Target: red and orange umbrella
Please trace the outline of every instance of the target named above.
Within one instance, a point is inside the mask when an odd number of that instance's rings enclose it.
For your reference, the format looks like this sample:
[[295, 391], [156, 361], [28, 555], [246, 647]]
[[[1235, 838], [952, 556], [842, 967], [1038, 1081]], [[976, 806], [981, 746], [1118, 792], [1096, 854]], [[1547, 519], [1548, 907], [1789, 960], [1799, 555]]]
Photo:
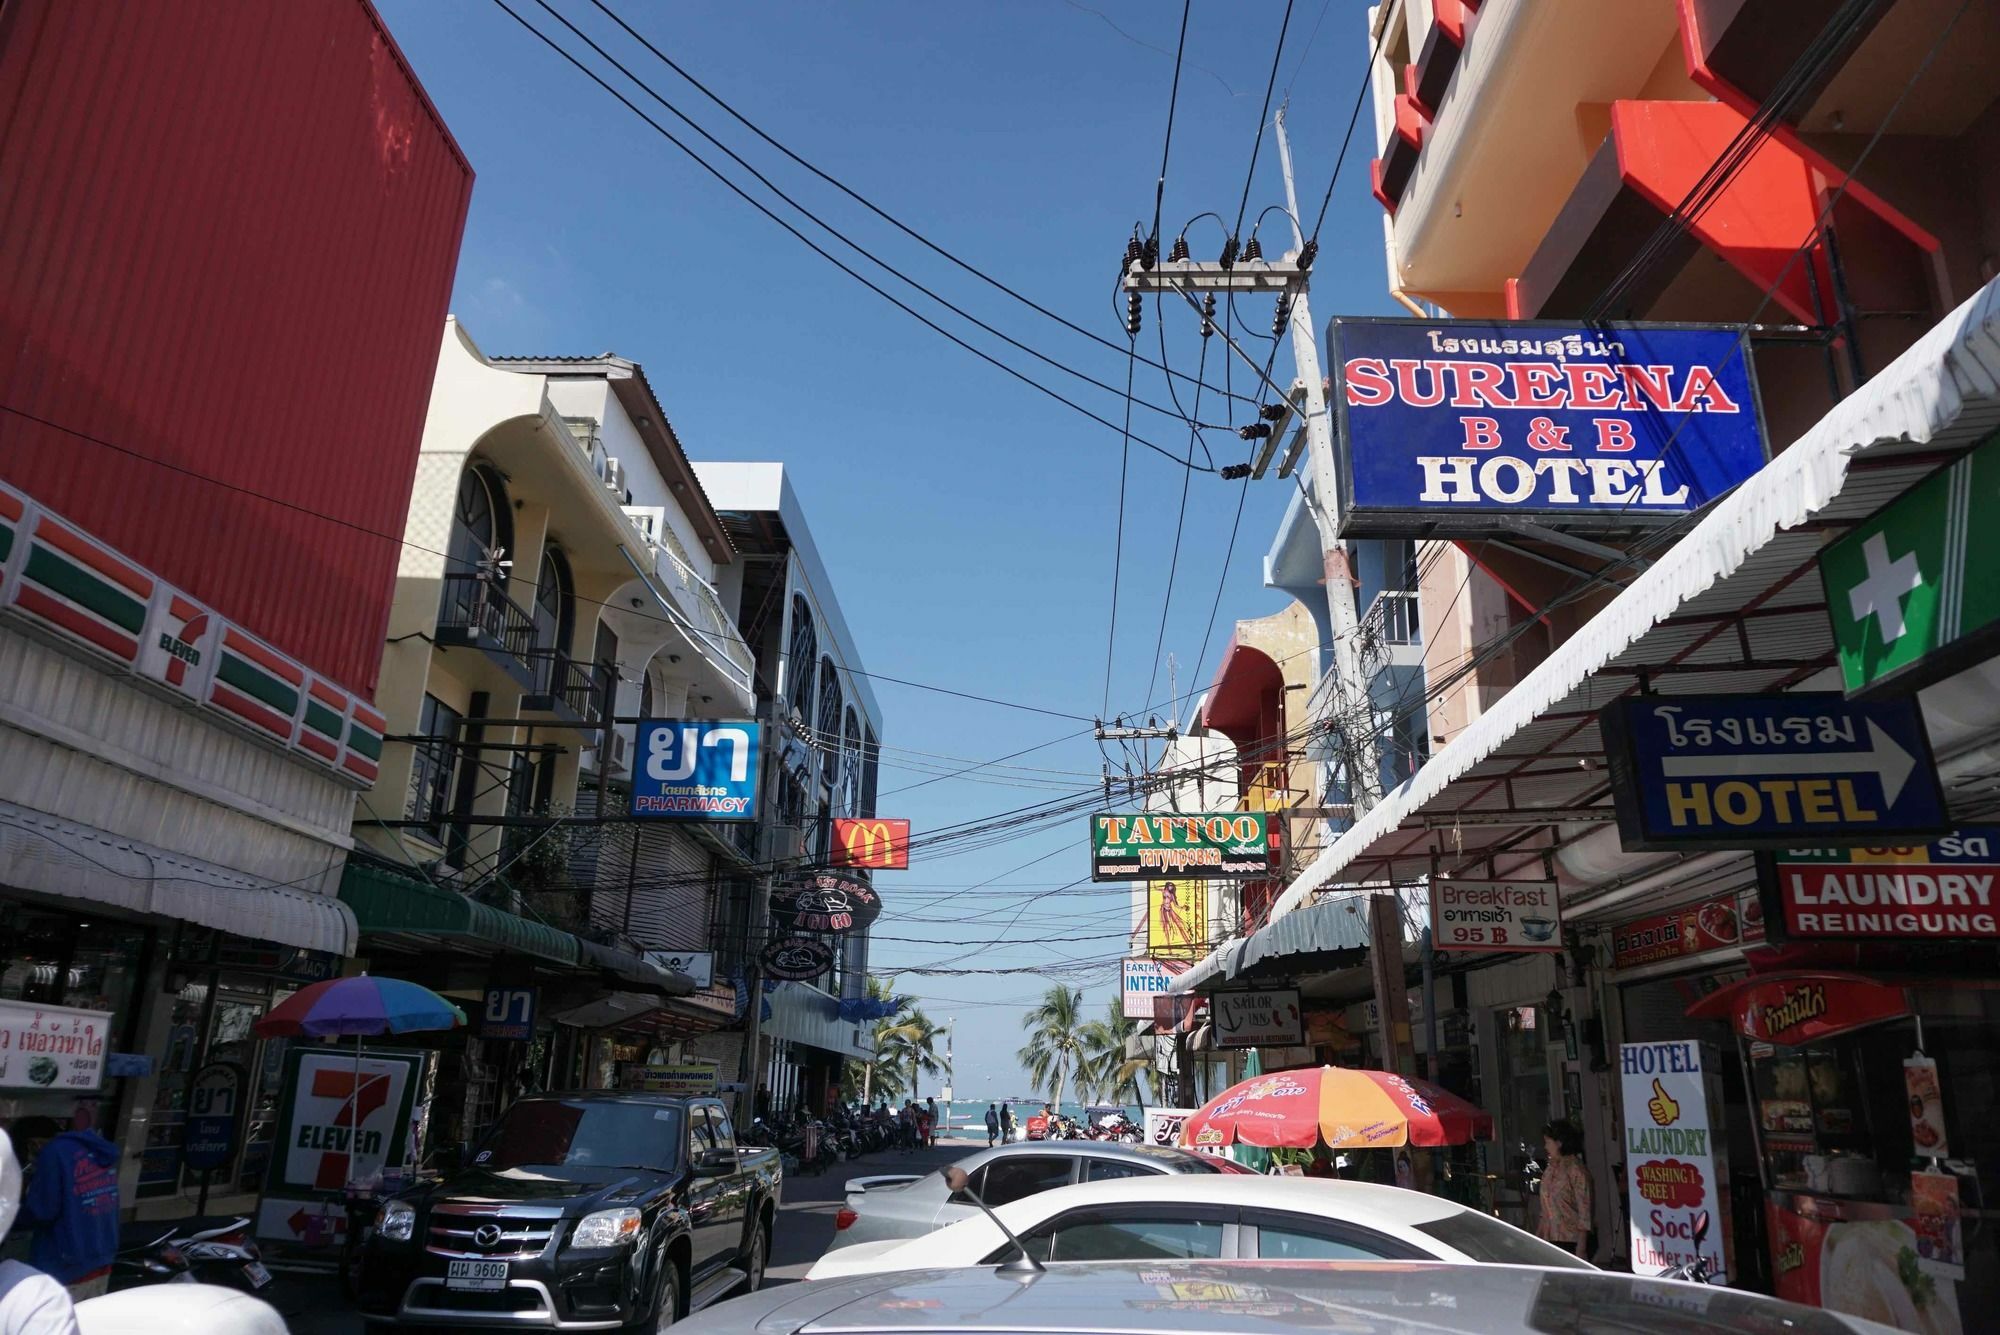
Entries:
[[1433, 1084], [1383, 1071], [1322, 1067], [1315, 1070], [1286, 1071], [1242, 1081], [1208, 1102], [1184, 1123], [1181, 1144], [1191, 1148], [1213, 1149], [1237, 1143], [1266, 1148], [1309, 1148], [1322, 1144], [1331, 1149], [1393, 1148], [1408, 1145], [1433, 1147], [1491, 1138], [1494, 1127], [1489, 1113]]

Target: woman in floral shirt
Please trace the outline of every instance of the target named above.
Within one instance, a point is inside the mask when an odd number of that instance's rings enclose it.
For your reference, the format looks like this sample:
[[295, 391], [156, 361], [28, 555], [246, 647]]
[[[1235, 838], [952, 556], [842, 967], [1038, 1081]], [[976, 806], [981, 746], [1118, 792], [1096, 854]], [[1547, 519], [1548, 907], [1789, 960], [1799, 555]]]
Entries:
[[1581, 1157], [1581, 1132], [1572, 1122], [1558, 1121], [1544, 1126], [1542, 1134], [1548, 1161], [1540, 1183], [1541, 1208], [1537, 1235], [1582, 1257], [1586, 1251], [1586, 1240], [1593, 1227], [1592, 1183]]

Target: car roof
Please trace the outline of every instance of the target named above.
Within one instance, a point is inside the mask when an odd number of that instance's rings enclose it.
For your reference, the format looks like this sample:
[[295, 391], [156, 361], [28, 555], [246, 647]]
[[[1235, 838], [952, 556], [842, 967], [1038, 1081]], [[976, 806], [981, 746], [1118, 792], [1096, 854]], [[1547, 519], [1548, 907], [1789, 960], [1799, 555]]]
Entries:
[[1301, 1263], [1159, 1262], [1057, 1267], [1029, 1275], [985, 1266], [831, 1280], [770, 1290], [711, 1307], [686, 1323], [687, 1335], [826, 1335], [982, 1330], [1102, 1335], [1297, 1335], [1302, 1328], [1371, 1332], [1495, 1333], [1612, 1328], [1635, 1335], [1701, 1335], [1783, 1325], [1790, 1335], [1887, 1331], [1885, 1327], [1726, 1288], [1685, 1284], [1595, 1271], [1409, 1262]]
[[1184, 1163], [1193, 1152], [1177, 1148], [1110, 1141], [1070, 1140], [1023, 1142], [983, 1149], [967, 1157], [962, 1163], [986, 1163], [997, 1159], [1028, 1156], [1064, 1155], [1120, 1159], [1135, 1161]]
[[713, 1101], [705, 1096], [695, 1097], [670, 1095], [645, 1091], [621, 1090], [581, 1090], [577, 1091], [546, 1091], [522, 1096], [513, 1102], [545, 1101], [560, 1102], [624, 1102], [658, 1106], [670, 1105], [677, 1106], [699, 1101]]
[[1191, 1180], [1175, 1175], [1152, 1175], [1065, 1186], [1027, 1196], [1002, 1207], [1010, 1222], [1025, 1217], [1041, 1219], [1058, 1212], [1095, 1205], [1159, 1201], [1268, 1209], [1319, 1215], [1333, 1214], [1356, 1221], [1410, 1228], [1463, 1213], [1468, 1208], [1442, 1198], [1399, 1187], [1343, 1180], [1245, 1174], [1219, 1174]]

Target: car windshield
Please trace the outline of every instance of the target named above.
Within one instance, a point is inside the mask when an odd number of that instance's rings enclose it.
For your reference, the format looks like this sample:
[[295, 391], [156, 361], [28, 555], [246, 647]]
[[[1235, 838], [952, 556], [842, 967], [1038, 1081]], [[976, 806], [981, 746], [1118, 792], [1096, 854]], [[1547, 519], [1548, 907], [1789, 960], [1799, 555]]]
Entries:
[[473, 1166], [493, 1170], [527, 1167], [592, 1168], [630, 1168], [667, 1171], [678, 1165], [682, 1140], [682, 1111], [676, 1107], [612, 1100], [530, 1099], [515, 1103], [473, 1155]]
[[1476, 1211], [1464, 1210], [1445, 1218], [1413, 1225], [1417, 1230], [1479, 1262], [1594, 1269], [1578, 1257], [1531, 1234]]

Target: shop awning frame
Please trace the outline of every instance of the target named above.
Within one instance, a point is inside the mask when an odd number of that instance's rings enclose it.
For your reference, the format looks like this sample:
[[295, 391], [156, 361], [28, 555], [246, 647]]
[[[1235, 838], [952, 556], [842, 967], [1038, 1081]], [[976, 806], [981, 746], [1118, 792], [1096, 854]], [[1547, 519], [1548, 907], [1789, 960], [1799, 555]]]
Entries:
[[[1591, 620], [1588, 634], [1575, 634], [1321, 854], [1282, 894], [1271, 913], [1273, 926], [1327, 886], [1410, 885], [1438, 869], [1516, 875], [1614, 822], [1596, 719], [1608, 702], [1631, 691], [1745, 693], [1786, 689], [1830, 666], [1834, 643], [1813, 567], [1825, 537], [1863, 519], [1961, 451], [2000, 429], [2000, 280], [1968, 300], [1711, 511]], [[1183, 976], [1189, 989], [1225, 967], [1223, 952], [1242, 950], [1233, 941]]]

